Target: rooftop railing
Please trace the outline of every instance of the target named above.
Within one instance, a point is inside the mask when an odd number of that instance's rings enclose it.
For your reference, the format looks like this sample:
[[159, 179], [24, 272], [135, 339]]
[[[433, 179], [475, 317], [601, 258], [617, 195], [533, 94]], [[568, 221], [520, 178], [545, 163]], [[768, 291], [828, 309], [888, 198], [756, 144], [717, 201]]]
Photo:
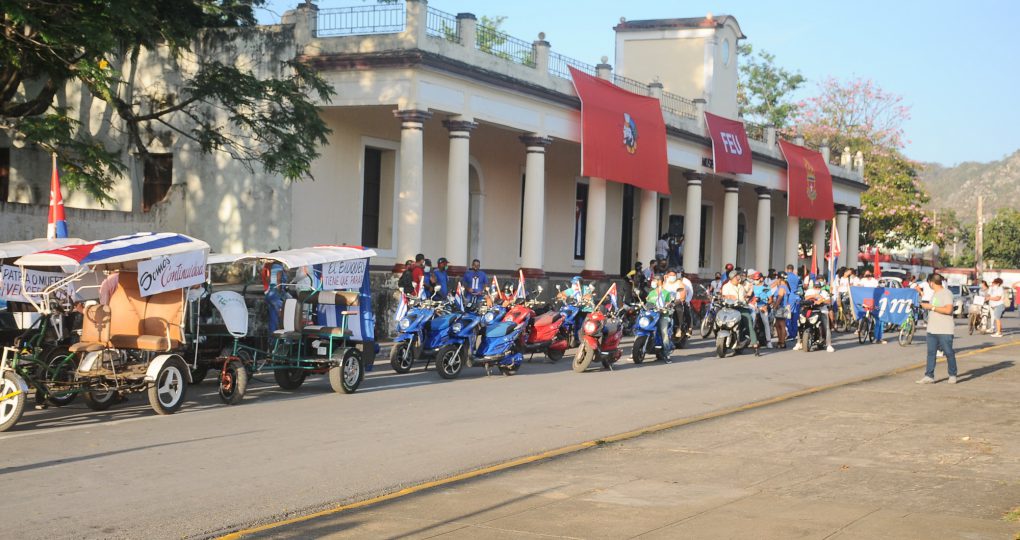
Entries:
[[667, 92], [663, 92], [662, 97], [660, 101], [662, 108], [678, 116], [693, 119], [697, 119], [697, 108], [695, 103], [691, 100], [675, 94]]
[[491, 26], [479, 25], [476, 34], [476, 48], [485, 53], [530, 67], [535, 67], [536, 63], [533, 44], [492, 28]]
[[318, 11], [317, 20], [316, 35], [321, 37], [336, 36], [399, 33], [405, 31], [406, 21], [406, 14], [403, 4], [381, 4], [373, 5], [323, 9]]
[[452, 42], [461, 43], [460, 28], [456, 16], [428, 6], [426, 18], [426, 35], [442, 38]]
[[648, 85], [626, 77], [614, 74], [613, 79], [614, 84], [621, 88], [640, 95], [647, 96], [649, 95], [649, 87]]
[[570, 73], [568, 67], [573, 67], [578, 70], [593, 76], [597, 76], [597, 71], [594, 65], [588, 64], [555, 52], [549, 52], [549, 74], [570, 80]]

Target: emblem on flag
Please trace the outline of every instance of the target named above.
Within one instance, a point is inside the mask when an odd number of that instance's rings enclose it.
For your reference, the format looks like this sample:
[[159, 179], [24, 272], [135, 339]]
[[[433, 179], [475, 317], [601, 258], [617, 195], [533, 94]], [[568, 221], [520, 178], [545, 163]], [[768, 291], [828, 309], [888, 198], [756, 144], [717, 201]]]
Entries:
[[809, 161], [805, 158], [804, 163], [807, 181], [806, 193], [809, 200], [813, 202], [817, 197], [818, 194], [816, 188], [816, 177], [814, 168]]
[[634, 154], [636, 151], [638, 134], [637, 127], [635, 122], [629, 113], [624, 113], [623, 138], [623, 142], [629, 154]]

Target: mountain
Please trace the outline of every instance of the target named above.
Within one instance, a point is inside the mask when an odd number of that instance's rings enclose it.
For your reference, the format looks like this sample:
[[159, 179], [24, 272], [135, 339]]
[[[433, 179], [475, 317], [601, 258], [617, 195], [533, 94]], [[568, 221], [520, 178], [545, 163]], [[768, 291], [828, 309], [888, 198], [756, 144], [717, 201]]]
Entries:
[[999, 208], [1007, 207], [1020, 208], [1020, 149], [1001, 160], [987, 163], [967, 162], [951, 167], [946, 167], [939, 164], [922, 164], [919, 177], [931, 196], [930, 207], [938, 209], [954, 209], [957, 215], [963, 222], [975, 222], [977, 195], [984, 195], [984, 208], [986, 216], [991, 216]]

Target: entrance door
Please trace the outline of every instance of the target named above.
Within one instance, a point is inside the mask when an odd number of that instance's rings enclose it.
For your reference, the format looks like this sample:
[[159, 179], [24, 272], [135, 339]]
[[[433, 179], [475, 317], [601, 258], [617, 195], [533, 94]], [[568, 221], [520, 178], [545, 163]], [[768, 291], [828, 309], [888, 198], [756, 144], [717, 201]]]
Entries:
[[633, 266], [634, 209], [635, 201], [635, 188], [630, 185], [624, 185], [623, 196], [622, 228], [621, 237], [620, 268], [620, 274], [625, 276]]

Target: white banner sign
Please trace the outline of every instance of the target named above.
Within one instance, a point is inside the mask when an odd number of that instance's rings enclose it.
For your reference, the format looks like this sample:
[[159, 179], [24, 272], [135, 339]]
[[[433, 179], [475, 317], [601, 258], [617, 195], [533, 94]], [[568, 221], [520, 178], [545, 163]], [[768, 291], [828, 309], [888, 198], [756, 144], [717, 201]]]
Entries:
[[321, 280], [323, 290], [360, 289], [363, 282], [368, 258], [335, 262], [323, 264], [323, 270]]
[[141, 296], [146, 297], [158, 293], [171, 290], [175, 290], [203, 283], [205, 279], [206, 254], [203, 250], [157, 257], [147, 261], [138, 262], [138, 282]]
[[[2, 265], [2, 289], [0, 289], [0, 299], [13, 302], [29, 302], [22, 293], [21, 270], [18, 266]], [[25, 277], [26, 290], [30, 292], [40, 292], [51, 284], [66, 277], [66, 274], [55, 272], [46, 272], [27, 269]], [[74, 291], [72, 284], [68, 284], [64, 289], [72, 296]], [[36, 302], [41, 301], [39, 296], [32, 297]]]

